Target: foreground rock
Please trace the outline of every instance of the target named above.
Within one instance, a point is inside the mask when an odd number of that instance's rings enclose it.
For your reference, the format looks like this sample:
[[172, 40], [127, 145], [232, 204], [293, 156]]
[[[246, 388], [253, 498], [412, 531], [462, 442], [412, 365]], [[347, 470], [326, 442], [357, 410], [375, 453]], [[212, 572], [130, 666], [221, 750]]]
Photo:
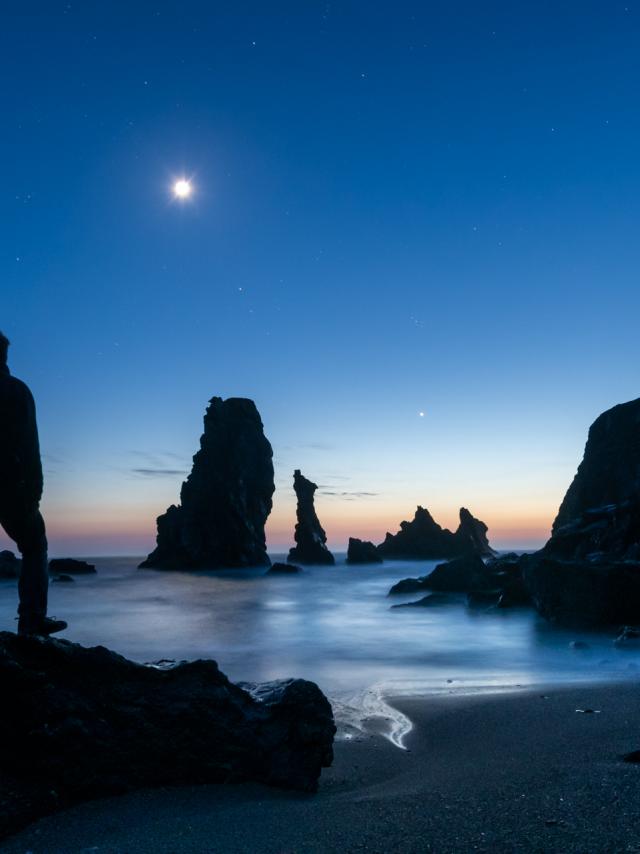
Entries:
[[352, 564], [361, 564], [382, 563], [383, 559], [380, 555], [376, 547], [372, 542], [349, 537], [346, 562]]
[[96, 566], [85, 561], [68, 558], [58, 558], [49, 560], [49, 572], [54, 575], [58, 575], [65, 574], [69, 575], [90, 574], [96, 574]]
[[327, 538], [316, 513], [314, 503], [314, 494], [317, 489], [317, 485], [303, 476], [299, 470], [294, 471], [294, 488], [297, 499], [297, 520], [294, 537], [296, 544], [289, 552], [287, 561], [310, 565], [316, 564], [331, 565], [335, 563], [334, 557], [326, 545]]
[[0, 551], [0, 579], [16, 579], [20, 576], [21, 561], [14, 553], [8, 550]]
[[384, 542], [378, 546], [378, 551], [384, 558], [407, 559], [423, 559], [427, 560], [456, 557], [474, 554], [484, 557], [494, 556], [495, 552], [489, 544], [487, 537], [487, 526], [476, 518], [465, 508], [460, 508], [460, 523], [455, 533], [441, 527], [424, 507], [418, 506], [412, 522], [403, 521], [400, 525], [400, 531], [394, 535], [387, 533]]
[[200, 440], [200, 450], [194, 455], [192, 472], [182, 486], [180, 506], [172, 505], [157, 521], [157, 547], [140, 566], [145, 568], [178, 569], [261, 566], [270, 564], [266, 549], [265, 524], [272, 507], [272, 496], [275, 488], [271, 446], [264, 434], [261, 419], [253, 401], [241, 398], [222, 399], [214, 396], [210, 402], [204, 418], [204, 432]]
[[554, 622], [572, 626], [617, 625], [636, 622], [640, 611], [640, 399], [611, 408], [598, 417], [590, 428], [583, 459], [563, 500], [552, 528], [551, 538], [540, 552], [524, 561], [525, 583], [539, 612]]
[[330, 704], [315, 684], [302, 680], [285, 680], [244, 690], [228, 681], [215, 662], [199, 660], [163, 670], [136, 664], [102, 647], [88, 649], [65, 641], [19, 636], [0, 632], [0, 693], [11, 702], [0, 703], [0, 837], [9, 834], [39, 816], [87, 799], [117, 794], [140, 787], [249, 781], [305, 791], [315, 791], [321, 768], [331, 765], [335, 729]]

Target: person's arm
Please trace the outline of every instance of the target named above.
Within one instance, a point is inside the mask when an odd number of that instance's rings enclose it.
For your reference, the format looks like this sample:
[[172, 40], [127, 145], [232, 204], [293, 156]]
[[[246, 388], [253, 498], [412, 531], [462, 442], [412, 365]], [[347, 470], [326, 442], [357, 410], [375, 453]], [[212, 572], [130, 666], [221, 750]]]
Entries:
[[26, 385], [21, 384], [20, 405], [20, 421], [17, 433], [18, 444], [17, 448], [20, 468], [21, 480], [26, 496], [30, 500], [37, 501], [41, 500], [43, 489], [43, 478], [36, 415], [35, 403], [32, 395]]

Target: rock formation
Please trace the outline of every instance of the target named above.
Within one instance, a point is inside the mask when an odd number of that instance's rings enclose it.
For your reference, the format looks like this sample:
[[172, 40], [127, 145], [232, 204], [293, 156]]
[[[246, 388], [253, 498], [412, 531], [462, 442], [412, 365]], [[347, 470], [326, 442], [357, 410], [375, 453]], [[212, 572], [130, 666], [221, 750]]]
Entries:
[[301, 568], [295, 564], [287, 563], [277, 562], [272, 564], [266, 574], [276, 574], [289, 575], [301, 572]]
[[539, 553], [521, 558], [524, 581], [536, 607], [547, 619], [560, 624], [574, 626], [617, 625], [636, 621], [640, 612], [640, 399], [613, 407], [598, 417], [590, 428], [583, 459], [561, 505], [553, 525], [551, 537]]
[[96, 574], [96, 566], [85, 561], [68, 558], [57, 558], [49, 560], [49, 573], [55, 575], [66, 574], [70, 575], [87, 574]]
[[89, 649], [61, 640], [17, 636], [0, 632], [0, 695], [8, 700], [0, 705], [0, 838], [41, 816], [84, 800], [122, 793], [135, 788], [249, 780], [304, 791], [315, 791], [321, 768], [331, 765], [335, 728], [330, 704], [314, 683], [299, 679], [240, 687], [229, 682], [212, 660], [201, 660], [161, 669], [134, 663], [101, 646]]
[[520, 559], [516, 554], [510, 554], [484, 562], [478, 555], [472, 554], [437, 565], [429, 575], [415, 578], [406, 578], [394, 584], [387, 595], [404, 594], [428, 590], [444, 592], [467, 593], [469, 605], [476, 606], [481, 602], [500, 607], [510, 607], [531, 604], [530, 597], [523, 583]]
[[488, 557], [495, 554], [487, 539], [487, 526], [479, 520], [475, 519], [465, 507], [460, 509], [460, 524], [455, 533], [438, 525], [428, 511], [419, 505], [411, 522], [403, 521], [400, 525], [400, 531], [394, 535], [387, 533], [384, 542], [378, 546], [379, 553], [386, 557], [400, 559], [427, 559], [451, 558], [472, 554]]
[[383, 560], [376, 547], [372, 542], [349, 537], [348, 548], [346, 562], [350, 564], [361, 564], [382, 563]]
[[163, 569], [180, 569], [259, 566], [271, 564], [267, 555], [264, 525], [272, 508], [272, 496], [275, 488], [271, 446], [264, 434], [261, 419], [253, 401], [241, 398], [222, 399], [214, 396], [210, 402], [204, 418], [204, 432], [200, 441], [200, 450], [194, 455], [192, 471], [182, 486], [179, 506], [172, 505], [157, 521], [157, 547], [140, 566]]
[[640, 399], [613, 407], [599, 416], [590, 428], [583, 459], [562, 503], [552, 528], [552, 535], [544, 549], [545, 555], [568, 559], [597, 558], [640, 560]]
[[318, 486], [303, 476], [299, 470], [294, 471], [294, 488], [297, 499], [297, 521], [294, 538], [297, 545], [289, 550], [288, 562], [306, 564], [335, 564], [334, 558], [326, 545], [327, 538], [317, 516], [314, 505], [314, 494]]

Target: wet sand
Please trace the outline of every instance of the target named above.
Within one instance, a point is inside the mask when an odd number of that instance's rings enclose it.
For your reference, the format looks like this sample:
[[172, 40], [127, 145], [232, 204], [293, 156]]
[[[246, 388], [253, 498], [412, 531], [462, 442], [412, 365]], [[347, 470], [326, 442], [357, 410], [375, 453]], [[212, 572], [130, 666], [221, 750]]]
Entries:
[[405, 739], [406, 752], [373, 732], [356, 740], [337, 742], [334, 766], [323, 773], [319, 793], [310, 797], [253, 785], [188, 787], [145, 791], [89, 803], [42, 820], [0, 846], [8, 854], [75, 854], [82, 851], [103, 854], [163, 854], [189, 852], [268, 852], [274, 854], [301, 852], [612, 852], [640, 852], [640, 766], [622, 762], [621, 755], [640, 748], [640, 683], [522, 690], [516, 693], [388, 699], [410, 718], [415, 726]]

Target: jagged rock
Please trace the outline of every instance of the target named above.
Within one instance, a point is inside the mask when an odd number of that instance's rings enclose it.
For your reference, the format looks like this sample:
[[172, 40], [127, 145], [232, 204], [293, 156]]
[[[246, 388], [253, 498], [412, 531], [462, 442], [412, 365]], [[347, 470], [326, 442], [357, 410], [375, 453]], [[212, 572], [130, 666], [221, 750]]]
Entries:
[[563, 561], [537, 554], [523, 560], [524, 582], [538, 611], [551, 622], [570, 627], [597, 626], [609, 626], [635, 622], [640, 612], [640, 564], [629, 562]]
[[14, 553], [8, 550], [0, 551], [0, 579], [16, 579], [20, 576], [21, 560], [16, 557]]
[[386, 557], [400, 559], [429, 559], [452, 558], [470, 554], [475, 554], [488, 557], [495, 554], [487, 539], [487, 526], [479, 520], [475, 519], [466, 508], [460, 508], [460, 524], [455, 533], [438, 525], [426, 508], [418, 506], [414, 518], [411, 522], [403, 521], [400, 525], [400, 531], [394, 535], [387, 533], [384, 542], [378, 546], [379, 553]]
[[470, 555], [439, 564], [424, 580], [425, 585], [432, 590], [452, 592], [467, 592], [486, 589], [489, 583], [485, 563], [478, 555]]
[[348, 542], [347, 563], [356, 564], [382, 563], [383, 561], [376, 547], [372, 542], [350, 537]]
[[275, 488], [271, 446], [264, 434], [261, 419], [253, 401], [241, 398], [222, 399], [214, 396], [210, 402], [204, 418], [204, 432], [200, 440], [200, 450], [194, 455], [192, 471], [182, 486], [180, 506], [172, 505], [157, 521], [157, 547], [140, 566], [146, 568], [171, 569], [190, 569], [271, 565], [266, 551], [265, 524], [272, 507], [272, 496]]
[[315, 791], [321, 768], [331, 764], [335, 728], [330, 704], [314, 683], [295, 679], [249, 687], [250, 692], [229, 682], [214, 661], [201, 660], [162, 669], [136, 664], [103, 647], [87, 649], [67, 641], [19, 636], [0, 632], [0, 695], [8, 700], [0, 705], [0, 838], [40, 816], [84, 800], [116, 794], [141, 787], [230, 782], [249, 780], [304, 791]]
[[277, 562], [273, 563], [267, 572], [267, 574], [295, 574], [301, 572], [301, 568], [297, 565], [288, 563]]
[[433, 593], [412, 602], [399, 604], [391, 606], [391, 609], [405, 608], [410, 607], [433, 607], [450, 604], [455, 600], [445, 594], [437, 593]]
[[65, 574], [60, 574], [52, 577], [52, 583], [72, 583], [76, 581], [71, 575]]
[[65, 574], [70, 575], [89, 574], [93, 574], [97, 571], [95, 565], [89, 563], [85, 561], [68, 558], [58, 558], [49, 560], [49, 573], [55, 575]]
[[294, 538], [297, 545], [289, 551], [288, 561], [304, 564], [322, 564], [331, 565], [335, 563], [334, 557], [326, 546], [327, 538], [317, 516], [314, 505], [314, 494], [318, 486], [303, 476], [299, 470], [294, 471], [294, 488], [297, 498], [297, 521]]
[[390, 588], [388, 595], [404, 594], [416, 592], [429, 589], [426, 583], [426, 576], [421, 577], [402, 579]]
[[542, 614], [555, 622], [571, 625], [609, 625], [636, 621], [640, 612], [640, 398], [614, 407], [600, 415], [590, 427], [583, 459], [559, 509], [549, 540], [541, 551], [524, 561], [524, 579], [535, 605]]
[[640, 560], [640, 398], [630, 402], [616, 406], [600, 415], [590, 427], [583, 459], [561, 505], [552, 528], [552, 535], [543, 550], [544, 555], [561, 559]]

